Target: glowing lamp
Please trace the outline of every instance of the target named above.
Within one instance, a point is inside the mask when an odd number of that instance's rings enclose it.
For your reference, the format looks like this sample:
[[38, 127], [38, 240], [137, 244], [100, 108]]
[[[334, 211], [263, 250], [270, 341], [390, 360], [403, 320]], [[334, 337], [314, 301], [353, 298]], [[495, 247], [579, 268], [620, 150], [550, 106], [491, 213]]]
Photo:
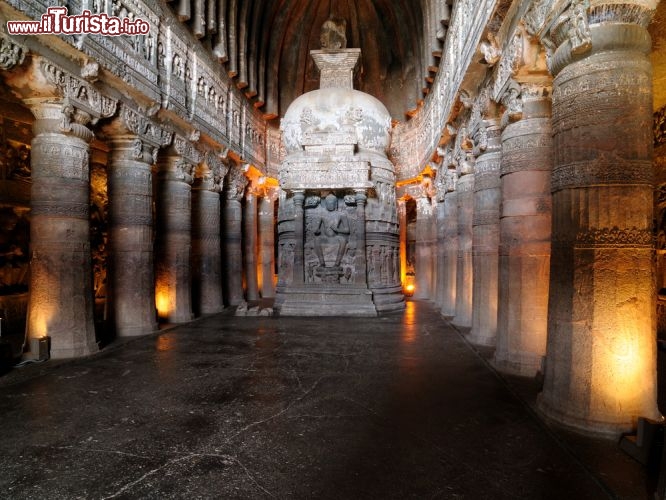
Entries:
[[414, 294], [415, 288], [414, 284], [407, 284], [404, 289], [404, 294], [407, 296], [411, 296]]

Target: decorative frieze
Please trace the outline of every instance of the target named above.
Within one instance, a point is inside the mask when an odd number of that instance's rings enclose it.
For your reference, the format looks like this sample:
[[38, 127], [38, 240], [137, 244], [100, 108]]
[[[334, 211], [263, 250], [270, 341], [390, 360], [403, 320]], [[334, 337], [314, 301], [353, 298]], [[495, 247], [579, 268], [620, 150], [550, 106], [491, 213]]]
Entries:
[[0, 69], [7, 71], [23, 63], [27, 50], [20, 45], [11, 40], [4, 35], [0, 35]]

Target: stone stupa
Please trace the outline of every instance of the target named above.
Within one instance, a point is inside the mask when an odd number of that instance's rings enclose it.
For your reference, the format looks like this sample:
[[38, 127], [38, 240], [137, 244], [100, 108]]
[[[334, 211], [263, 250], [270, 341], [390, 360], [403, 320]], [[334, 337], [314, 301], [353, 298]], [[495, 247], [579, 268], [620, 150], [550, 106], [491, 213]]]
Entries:
[[346, 49], [345, 22], [328, 19], [322, 27], [322, 49], [310, 52], [321, 74], [320, 89], [302, 95], [292, 103], [281, 122], [282, 136], [287, 155], [279, 170], [281, 192], [278, 215], [279, 268], [275, 310], [282, 316], [375, 316], [379, 313], [404, 309], [404, 301], [400, 280], [399, 236], [394, 169], [386, 154], [390, 143], [391, 118], [384, 105], [374, 97], [353, 89], [353, 78], [361, 53], [360, 49]]

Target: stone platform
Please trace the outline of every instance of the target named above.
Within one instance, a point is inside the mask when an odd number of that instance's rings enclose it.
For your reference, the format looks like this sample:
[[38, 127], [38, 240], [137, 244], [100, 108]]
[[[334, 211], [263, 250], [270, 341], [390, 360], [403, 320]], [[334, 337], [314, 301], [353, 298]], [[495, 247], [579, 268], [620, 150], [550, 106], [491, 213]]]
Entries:
[[278, 316], [336, 316], [377, 317], [377, 309], [373, 301], [373, 293], [366, 286], [358, 286], [327, 284], [325, 288], [318, 284], [312, 285], [291, 286], [283, 290], [278, 290], [276, 297], [274, 309]]

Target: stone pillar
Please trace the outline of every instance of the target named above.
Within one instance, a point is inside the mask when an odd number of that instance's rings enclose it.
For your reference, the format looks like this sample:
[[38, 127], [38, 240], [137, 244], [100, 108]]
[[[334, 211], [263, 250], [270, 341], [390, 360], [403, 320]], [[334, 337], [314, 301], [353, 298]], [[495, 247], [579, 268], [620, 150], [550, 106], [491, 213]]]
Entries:
[[195, 181], [192, 191], [192, 292], [193, 306], [195, 314], [213, 314], [224, 310], [222, 284], [221, 227], [220, 214], [221, 216], [220, 195], [227, 168], [213, 152], [207, 152], [206, 157], [206, 169]]
[[[365, 210], [367, 199], [366, 190], [357, 189], [355, 192], [355, 198], [357, 206], [357, 226], [356, 230], [357, 234], [357, 245], [362, 249], [366, 248], [366, 215]], [[356, 276], [355, 280], [357, 284], [362, 285], [368, 284], [366, 253], [365, 251], [357, 251], [355, 259]]]
[[237, 167], [232, 167], [229, 172], [225, 188], [225, 201], [223, 209], [224, 255], [224, 292], [228, 305], [236, 306], [244, 302], [242, 282], [243, 263], [242, 252], [242, 208], [241, 203], [248, 180], [241, 169]]
[[500, 225], [500, 280], [497, 344], [494, 363], [501, 372], [533, 377], [540, 370], [546, 347], [551, 225], [551, 205], [550, 182], [553, 152], [552, 147], [550, 88], [542, 85], [524, 85], [522, 92], [522, 119], [508, 124], [502, 134], [501, 188], [502, 198]]
[[468, 338], [470, 342], [478, 345], [495, 346], [497, 328], [499, 272], [499, 213], [501, 197], [500, 188], [500, 173], [501, 147], [499, 119], [484, 119], [479, 127], [481, 154], [476, 158], [474, 188], [473, 243], [472, 247], [473, 261], [473, 288], [472, 329]]
[[434, 298], [437, 308], [441, 310], [443, 304], [444, 296], [445, 272], [446, 274], [445, 261], [446, 246], [445, 233], [445, 208], [444, 204], [445, 184], [442, 178], [446, 172], [441, 170], [438, 173], [437, 195], [435, 200], [436, 204], [436, 225], [435, 230], [436, 234], [435, 245], [436, 267], [435, 296]]
[[399, 230], [400, 260], [400, 279], [402, 287], [404, 288], [406, 284], [407, 260], [407, 224], [406, 203], [406, 199], [398, 199], [398, 206]]
[[416, 224], [415, 254], [415, 292], [414, 297], [418, 299], [433, 299], [432, 280], [431, 275], [436, 271], [433, 267], [433, 245], [432, 238], [433, 212], [431, 200], [425, 194], [416, 200], [417, 219]]
[[446, 170], [446, 193], [444, 197], [443, 208], [444, 229], [443, 276], [442, 288], [443, 292], [441, 310], [441, 314], [448, 317], [455, 317], [456, 305], [456, 284], [458, 257], [458, 194], [455, 190], [457, 178], [455, 170]]
[[456, 292], [455, 315], [452, 320], [453, 325], [464, 327], [472, 327], [472, 288], [473, 278], [472, 255], [472, 222], [474, 206], [474, 189], [473, 158], [472, 154], [463, 154], [464, 160], [459, 161], [459, 177], [457, 183], [457, 202], [458, 222], [457, 226], [458, 244], [456, 281]]
[[614, 436], [635, 426], [637, 417], [659, 418], [656, 402], [656, 361], [652, 217], [652, 80], [650, 59], [650, 37], [645, 27], [650, 18], [650, 2], [635, 1], [631, 3], [599, 4], [587, 10], [583, 2], [574, 2], [550, 30], [557, 48], [550, 60], [553, 76], [553, 134], [555, 158], [551, 189], [553, 193], [552, 240], [547, 356], [544, 388], [539, 403], [540, 411], [551, 419], [576, 429]]
[[243, 244], [244, 270], [246, 290], [246, 297], [248, 301], [259, 301], [258, 274], [257, 270], [258, 262], [257, 229], [258, 207], [256, 190], [251, 187], [247, 191], [245, 197], [245, 203], [243, 213]]
[[201, 161], [201, 155], [190, 142], [178, 136], [174, 136], [173, 146], [160, 155], [158, 167], [157, 230], [156, 239], [157, 258], [156, 275], [156, 302], [159, 316], [168, 322], [175, 323], [187, 322], [193, 318], [191, 296], [191, 184], [193, 180], [194, 166]]
[[294, 191], [293, 195], [294, 217], [294, 237], [296, 245], [294, 249], [293, 278], [292, 283], [296, 285], [304, 284], [304, 254], [303, 250], [304, 238], [304, 201], [305, 197], [303, 191]]
[[[117, 102], [101, 94], [97, 89], [46, 60], [34, 54], [27, 64], [6, 72], [4, 80], [24, 101], [35, 117], [31, 147], [31, 178], [30, 295], [26, 329], [29, 340], [50, 336], [52, 358], [67, 358], [87, 355], [97, 350], [94, 332], [92, 275], [89, 220], [90, 195], [89, 190], [89, 143], [94, 135], [87, 126], [115, 114]], [[1, 66], [6, 69], [23, 61], [24, 52], [19, 47], [7, 42], [8, 56]]]
[[277, 195], [277, 189], [272, 189], [265, 189], [263, 195], [259, 201], [259, 268], [261, 275], [260, 280], [260, 290], [262, 298], [275, 298], [275, 286], [274, 282], [275, 266], [275, 202]]
[[91, 116], [71, 106], [59, 98], [25, 99], [25, 102], [35, 117], [33, 128], [34, 137], [31, 144], [31, 169], [30, 294], [27, 323], [28, 337], [32, 338], [51, 337], [51, 358], [65, 358], [83, 356], [97, 351], [93, 317], [93, 298], [89, 219], [89, 143], [94, 135], [84, 124], [90, 121]]
[[157, 127], [144, 117], [136, 113], [126, 106], [122, 106], [120, 117], [102, 129], [112, 148], [108, 171], [109, 218], [109, 250], [108, 299], [110, 312], [117, 336], [132, 336], [144, 334], [157, 329], [157, 314], [155, 302], [154, 258], [153, 247], [153, 183], [152, 168], [158, 148], [171, 142], [171, 133]]

